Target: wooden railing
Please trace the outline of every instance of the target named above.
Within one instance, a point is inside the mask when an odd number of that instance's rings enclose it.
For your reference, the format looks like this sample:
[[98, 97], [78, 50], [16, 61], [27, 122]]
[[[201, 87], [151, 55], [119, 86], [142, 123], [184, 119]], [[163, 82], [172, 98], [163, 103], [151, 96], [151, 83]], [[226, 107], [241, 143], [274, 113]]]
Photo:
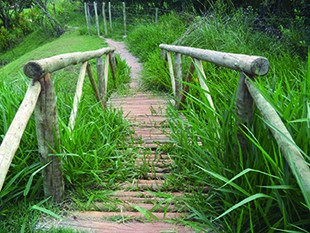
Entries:
[[[215, 110], [214, 104], [208, 87], [206, 83], [206, 78], [202, 64], [202, 61], [210, 62], [216, 65], [226, 67], [235, 70], [240, 71], [240, 79], [237, 92], [236, 101], [236, 113], [240, 121], [238, 127], [250, 127], [254, 116], [254, 102], [260, 111], [278, 144], [296, 179], [303, 193], [307, 205], [310, 206], [310, 171], [309, 167], [287, 129], [274, 109], [256, 88], [253, 84], [256, 76], [262, 76], [268, 73], [269, 67], [269, 63], [267, 58], [255, 56], [227, 53], [209, 50], [180, 46], [161, 44], [160, 47], [167, 58], [171, 80], [173, 93], [175, 97], [176, 108], [180, 109], [185, 100], [185, 93], [189, 91], [189, 86], [185, 83], [189, 83], [196, 68], [201, 88], [206, 91], [205, 93], [211, 107]], [[192, 58], [192, 62], [190, 66], [189, 72], [184, 83], [182, 76], [181, 56], [186, 55]], [[238, 136], [242, 149], [246, 151], [247, 145], [247, 141], [240, 132]], [[171, 52], [175, 52], [174, 64], [172, 63]]]
[[[97, 100], [101, 103], [104, 109], [106, 104], [109, 64], [112, 72], [112, 77], [114, 77], [115, 62], [113, 54], [115, 48], [105, 48], [93, 51], [64, 54], [35, 61], [28, 62], [24, 67], [24, 72], [28, 77], [32, 79], [24, 98], [4, 138], [0, 147], [0, 192], [11, 163], [18, 147], [28, 122], [33, 112], [35, 113], [36, 131], [40, 156], [42, 164], [48, 164], [43, 171], [43, 178], [44, 192], [46, 197], [52, 196], [57, 203], [62, 200], [64, 189], [63, 175], [60, 169], [61, 166], [59, 157], [53, 155], [54, 151], [57, 151], [60, 143], [57, 114], [56, 101], [56, 96], [51, 76], [54, 71], [59, 70], [71, 65], [81, 64], [73, 105], [68, 126], [71, 131], [74, 128], [78, 107], [82, 94], [82, 89], [86, 72], [87, 72]], [[98, 89], [91, 68], [88, 60], [96, 58], [97, 71], [98, 77]], [[105, 55], [105, 62], [102, 61], [102, 55]]]

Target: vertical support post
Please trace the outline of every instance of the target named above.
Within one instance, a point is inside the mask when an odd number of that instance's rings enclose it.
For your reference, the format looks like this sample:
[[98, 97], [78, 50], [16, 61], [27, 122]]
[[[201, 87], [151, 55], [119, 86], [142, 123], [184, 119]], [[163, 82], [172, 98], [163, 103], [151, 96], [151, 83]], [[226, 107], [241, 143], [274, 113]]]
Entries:
[[82, 96], [82, 91], [85, 77], [86, 71], [87, 66], [88, 62], [84, 62], [81, 67], [79, 76], [78, 81], [76, 87], [76, 94], [75, 92], [73, 107], [70, 115], [68, 127], [71, 132], [74, 128], [77, 115], [78, 107], [78, 105]]
[[184, 91], [183, 90], [181, 98], [178, 108], [178, 110], [181, 110], [182, 108], [182, 104], [184, 104], [186, 99], [186, 95], [185, 94], [189, 91], [189, 87], [188, 83], [191, 82], [193, 74], [195, 70], [195, 67], [193, 61], [190, 66], [188, 74], [185, 81], [186, 83], [183, 89]]
[[104, 75], [104, 66], [103, 62], [102, 57], [100, 57], [96, 59], [97, 74], [98, 80], [98, 88], [100, 100], [103, 106], [106, 107], [105, 97], [104, 95], [105, 91], [104, 89], [105, 87], [104, 82], [105, 84]]
[[124, 25], [124, 37], [127, 37], [127, 33], [126, 18], [126, 6], [124, 1], [123, 4], [123, 11]]
[[155, 23], [158, 23], [158, 8], [156, 8], [155, 11]]
[[92, 71], [90, 64], [88, 62], [87, 66], [87, 70], [88, 76], [90, 81], [96, 97], [97, 101], [100, 102], [100, 97], [96, 84]]
[[103, 21], [104, 27], [105, 37], [108, 33], [107, 26], [106, 18], [105, 9], [105, 2], [104, 1], [102, 5], [102, 9]]
[[95, 15], [96, 25], [97, 34], [100, 38], [100, 33], [99, 22], [97, 10], [97, 4], [94, 0], [93, 4], [94, 4]]
[[113, 31], [112, 24], [112, 19], [111, 6], [111, 2], [108, 2], [109, 17], [110, 27], [111, 33]]
[[88, 9], [87, 11], [88, 6], [87, 8], [87, 4], [88, 3], [84, 2], [84, 6], [85, 14], [86, 22], [88, 34], [90, 34], [90, 29], [89, 31], [90, 24], [89, 26], [90, 23], [89, 22]]
[[197, 71], [198, 76], [201, 88], [207, 92], [205, 94], [211, 107], [211, 108], [215, 110], [215, 107], [212, 98], [210, 94], [210, 91], [206, 83], [205, 84], [206, 76], [204, 72], [203, 67], [201, 60], [195, 59], [194, 58], [195, 64], [198, 70]]
[[110, 58], [110, 54], [106, 54], [106, 56], [104, 66], [104, 96], [106, 102], [107, 95], [108, 81], [109, 62]]
[[238, 119], [237, 124], [237, 125], [239, 129], [237, 135], [242, 151], [243, 152], [247, 151], [248, 146], [246, 138], [243, 136], [241, 131], [239, 130], [243, 130], [246, 128], [244, 127], [249, 127], [252, 125], [254, 114], [254, 104], [253, 99], [251, 95], [245, 82], [246, 76], [243, 72], [240, 72], [240, 78], [237, 91], [236, 98], [236, 114]]
[[[89, 29], [91, 28], [91, 17], [89, 3], [86, 3], [87, 9], [87, 17], [88, 21]], [[90, 32], [91, 34], [91, 31]]]
[[116, 70], [116, 62], [115, 53], [110, 53], [109, 56], [109, 62], [111, 69], [113, 83], [116, 84], [116, 78], [115, 74]]
[[176, 53], [175, 56], [174, 66], [175, 70], [175, 93], [176, 100], [175, 107], [178, 108], [179, 103], [178, 103], [181, 99], [183, 88], [182, 81], [182, 70], [181, 55], [180, 53]]
[[43, 181], [44, 191], [45, 197], [53, 197], [54, 201], [58, 202], [62, 201], [64, 190], [64, 186], [63, 175], [61, 171], [61, 162], [59, 156], [53, 156], [54, 152], [59, 150], [60, 142], [60, 138], [58, 124], [56, 104], [56, 96], [53, 84], [51, 78], [50, 74], [48, 72], [40, 81], [42, 89], [35, 110], [35, 114], [36, 128], [39, 151], [40, 156], [42, 164], [49, 164], [43, 171]]
[[167, 55], [168, 65], [170, 74], [172, 89], [174, 98], [175, 96], [176, 98], [176, 83], [174, 73], [172, 61], [170, 52], [167, 51]]

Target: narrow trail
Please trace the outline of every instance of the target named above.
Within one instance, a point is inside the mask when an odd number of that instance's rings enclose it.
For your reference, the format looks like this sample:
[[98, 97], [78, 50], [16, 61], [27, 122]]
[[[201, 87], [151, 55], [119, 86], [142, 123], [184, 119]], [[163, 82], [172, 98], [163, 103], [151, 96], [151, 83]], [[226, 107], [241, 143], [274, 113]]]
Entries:
[[[74, 217], [60, 223], [58, 225], [93, 232], [107, 233], [116, 232], [120, 233], [131, 232], [137, 233], [142, 232], [150, 233], [165, 232], [183, 233], [194, 232], [190, 228], [171, 223], [167, 223], [168, 220], [181, 218], [186, 215], [184, 207], [175, 202], [168, 202], [168, 200], [183, 195], [183, 194], [169, 189], [165, 180], [166, 175], [169, 174], [170, 167], [173, 162], [161, 147], [170, 142], [167, 134], [166, 111], [169, 99], [149, 93], [144, 93], [139, 91], [140, 74], [142, 69], [142, 64], [138, 62], [137, 58], [130, 54], [123, 43], [114, 41], [110, 39], [105, 39], [110, 47], [115, 47], [116, 51], [131, 69], [131, 80], [130, 84], [131, 94], [128, 96], [112, 96], [108, 102], [108, 106], [114, 108], [123, 110], [123, 115], [129, 121], [133, 128], [134, 132], [134, 149], [138, 149], [140, 153], [135, 162], [136, 169], [143, 169], [143, 176], [136, 177], [135, 179], [121, 184], [121, 190], [115, 192], [110, 197], [111, 200], [117, 200], [120, 204], [111, 211], [86, 211], [74, 213]], [[105, 203], [95, 203], [96, 209], [106, 209]]]

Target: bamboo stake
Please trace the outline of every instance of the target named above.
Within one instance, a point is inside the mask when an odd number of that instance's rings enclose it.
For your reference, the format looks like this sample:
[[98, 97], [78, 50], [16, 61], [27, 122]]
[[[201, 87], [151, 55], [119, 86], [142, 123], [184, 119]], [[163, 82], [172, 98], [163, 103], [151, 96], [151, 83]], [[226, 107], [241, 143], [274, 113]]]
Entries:
[[171, 81], [172, 89], [174, 98], [175, 96], [176, 98], [176, 83], [175, 79], [173, 66], [172, 61], [171, 55], [170, 52], [167, 52], [167, 57], [169, 69]]
[[95, 13], [96, 27], [98, 37], [100, 37], [100, 31], [99, 22], [97, 10], [97, 4], [95, 1], [93, 2], [94, 6]]
[[310, 171], [309, 166], [303, 157], [293, 139], [278, 115], [270, 103], [268, 103], [260, 93], [248, 79], [244, 79], [249, 91], [262, 115], [268, 123], [268, 125], [279, 146], [295, 177], [300, 187], [303, 194], [308, 207], [310, 206]]
[[32, 83], [31, 82], [26, 93], [24, 98], [5, 136], [0, 147], [0, 192], [1, 190], [6, 176], [14, 156], [19, 145], [23, 134], [30, 118], [33, 112], [41, 90], [41, 86], [39, 82]]
[[78, 105], [80, 101], [82, 95], [82, 91], [85, 77], [86, 71], [87, 66], [88, 62], [84, 62], [81, 67], [79, 76], [78, 81], [76, 87], [76, 91], [74, 99], [73, 107], [71, 112], [68, 126], [70, 131], [71, 131], [74, 129], [77, 113], [78, 109]]
[[105, 54], [115, 51], [115, 48], [104, 48], [102, 49], [85, 52], [80, 52], [64, 54], [59, 55], [35, 61], [31, 61], [27, 63], [24, 67], [24, 73], [30, 78], [37, 80], [39, 79], [47, 73], [51, 73], [57, 70], [67, 67], [67, 66], [85, 62], [93, 58], [97, 58]]
[[112, 24], [112, 19], [111, 6], [111, 2], [108, 2], [109, 17], [110, 27], [111, 33], [113, 31]]
[[[243, 130], [244, 132], [244, 126], [249, 128], [252, 124], [254, 115], [254, 104], [253, 99], [251, 95], [248, 90], [246, 83], [245, 85], [245, 81], [246, 75], [242, 72], [240, 72], [240, 79], [236, 96], [236, 114], [238, 118], [237, 124], [239, 128]], [[243, 152], [247, 151], [248, 145], [247, 141], [246, 139], [240, 131], [238, 131], [237, 136], [241, 146]]]
[[205, 96], [206, 96], [211, 107], [215, 112], [215, 107], [211, 96], [210, 93], [210, 91], [205, 81], [207, 79], [205, 74], [204, 71], [201, 60], [195, 59], [194, 60], [195, 63], [197, 70], [198, 68], [197, 72], [201, 88], [204, 90], [205, 90]]
[[106, 37], [108, 33], [106, 20], [105, 7], [105, 2], [103, 2], [102, 7], [103, 20], [104, 26], [105, 35]]
[[248, 74], [257, 75], [264, 75], [268, 72], [269, 68], [269, 63], [267, 58], [262, 57], [245, 55], [241, 54], [237, 54], [221, 52], [209, 50], [195, 48], [180, 46], [161, 44], [159, 47], [168, 51], [190, 56], [197, 59], [206, 61], [211, 62], [217, 65], [222, 66], [236, 70], [242, 71]]
[[61, 162], [59, 156], [53, 156], [54, 153], [60, 150], [60, 139], [58, 125], [58, 121], [56, 105], [56, 96], [53, 84], [49, 72], [40, 81], [42, 90], [36, 105], [35, 112], [36, 128], [39, 152], [42, 164], [49, 164], [43, 171], [43, 179], [44, 193], [46, 198], [52, 196], [55, 202], [59, 202], [62, 201], [64, 190], [64, 186], [63, 175], [61, 171]]
[[97, 88], [96, 85], [94, 77], [92, 71], [90, 64], [88, 62], [87, 66], [87, 70], [88, 76], [90, 81], [96, 97], [97, 101], [100, 102], [100, 96]]

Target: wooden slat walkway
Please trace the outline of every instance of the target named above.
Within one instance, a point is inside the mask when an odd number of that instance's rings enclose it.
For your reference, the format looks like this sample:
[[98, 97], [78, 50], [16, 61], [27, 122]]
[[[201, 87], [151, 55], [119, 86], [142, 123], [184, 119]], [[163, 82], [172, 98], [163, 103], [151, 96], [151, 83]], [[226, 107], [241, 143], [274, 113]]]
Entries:
[[[168, 207], [165, 204], [165, 197], [175, 197], [182, 196], [183, 193], [173, 191], [166, 187], [165, 177], [170, 171], [169, 167], [173, 162], [167, 154], [160, 152], [159, 148], [166, 143], [170, 143], [167, 128], [166, 108], [170, 100], [167, 97], [155, 95], [151, 93], [143, 93], [138, 91], [139, 81], [139, 73], [142, 68], [141, 64], [128, 52], [122, 43], [108, 40], [109, 46], [116, 47], [122, 58], [126, 60], [131, 69], [131, 82], [130, 87], [134, 90], [132, 95], [127, 96], [111, 97], [107, 106], [123, 110], [123, 116], [129, 121], [135, 132], [133, 136], [135, 142], [132, 146], [139, 149], [140, 153], [136, 160], [135, 165], [137, 169], [144, 169], [146, 172], [143, 177], [137, 177], [133, 180], [123, 183], [120, 190], [111, 195], [111, 199], [117, 199], [120, 204], [112, 212], [108, 211], [97, 211], [105, 208], [105, 203], [93, 203], [95, 211], [77, 212], [65, 221], [61, 221], [56, 225], [61, 226], [101, 233], [109, 232], [119, 232], [117, 233], [133, 232], [137, 233], [142, 232], [152, 233], [163, 232], [184, 232], [189, 233], [194, 231], [187, 227], [165, 222], [168, 220], [182, 218], [188, 214], [184, 212], [184, 208], [176, 203], [169, 203]], [[152, 215], [146, 216], [136, 210], [142, 208]], [[162, 191], [160, 197], [155, 194], [158, 190]]]

